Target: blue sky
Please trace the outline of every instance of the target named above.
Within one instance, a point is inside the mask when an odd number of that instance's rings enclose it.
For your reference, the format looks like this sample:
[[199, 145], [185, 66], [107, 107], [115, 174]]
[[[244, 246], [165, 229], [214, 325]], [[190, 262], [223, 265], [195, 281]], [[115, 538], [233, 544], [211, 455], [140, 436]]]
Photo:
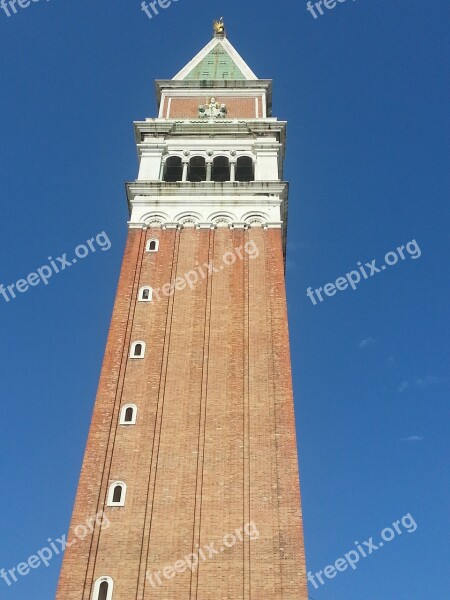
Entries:
[[[449, 577], [448, 395], [450, 383], [448, 363], [448, 143], [448, 1], [346, 0], [315, 20], [306, 10], [306, 2], [180, 0], [150, 21], [140, 9], [139, 2], [39, 1], [9, 17], [0, 11], [1, 161], [3, 216], [0, 222], [0, 283], [8, 285], [105, 230], [112, 244], [108, 251], [96, 250], [75, 265], [7, 303], [0, 297], [2, 356], [0, 367], [4, 413], [1, 423], [0, 567], [13, 567], [67, 530], [93, 405], [126, 234], [127, 213], [123, 182], [137, 176], [132, 121], [155, 115], [154, 78], [170, 78], [210, 39], [211, 19], [225, 15], [230, 40], [260, 78], [274, 78], [274, 115], [289, 122], [285, 177], [291, 181], [287, 282], [308, 570], [317, 572], [354, 548], [354, 541], [378, 540], [383, 529], [410, 512], [418, 530], [400, 535], [358, 564], [310, 592], [313, 600], [428, 600], [448, 597]], [[319, 288], [374, 258], [380, 266], [385, 254], [415, 239], [422, 255], [405, 260], [315, 305], [306, 297], [306, 287]], [[57, 558], [9, 588], [0, 580], [0, 600], [46, 600], [53, 598], [61, 562]]]

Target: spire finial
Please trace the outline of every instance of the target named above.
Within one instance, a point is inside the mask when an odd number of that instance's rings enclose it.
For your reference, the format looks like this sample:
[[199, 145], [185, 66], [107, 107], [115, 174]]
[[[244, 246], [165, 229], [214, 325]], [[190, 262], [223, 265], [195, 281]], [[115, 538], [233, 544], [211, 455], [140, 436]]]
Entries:
[[225, 27], [222, 16], [218, 21], [214, 20], [213, 24], [213, 28], [215, 37], [224, 37], [225, 35]]

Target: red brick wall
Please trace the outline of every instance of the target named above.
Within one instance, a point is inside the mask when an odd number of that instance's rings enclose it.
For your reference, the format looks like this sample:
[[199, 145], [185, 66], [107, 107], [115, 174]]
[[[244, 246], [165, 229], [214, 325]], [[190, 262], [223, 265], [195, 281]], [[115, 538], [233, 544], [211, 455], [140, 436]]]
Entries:
[[[167, 99], [165, 105], [163, 111], [163, 118], [198, 118], [198, 106], [201, 104], [206, 104], [211, 96], [200, 96], [196, 97], [171, 97], [169, 113], [167, 108], [169, 103]], [[255, 97], [223, 97], [217, 96], [216, 101], [220, 104], [224, 103], [227, 108], [227, 117], [232, 118], [256, 118], [256, 106]], [[260, 111], [259, 117], [263, 116]]]
[[[107, 529], [99, 530], [66, 550], [56, 600], [91, 600], [92, 584], [99, 576], [108, 575], [115, 581], [113, 600], [264, 600], [303, 600], [307, 599], [285, 297], [281, 230], [198, 229], [177, 230], [130, 230], [72, 522], [72, 528], [104, 508], [112, 525]], [[145, 579], [146, 570], [153, 572], [172, 564], [200, 546], [215, 542], [217, 549], [224, 535], [253, 520], [260, 534], [258, 540], [242, 542], [201, 563], [198, 570], [177, 575], [154, 588]], [[211, 259], [218, 270], [195, 285], [150, 303], [136, 301], [139, 286], [147, 284], [157, 288]], [[223, 266], [222, 255], [252, 239], [256, 243], [260, 257], [237, 259], [233, 265]], [[109, 482], [122, 479], [128, 485], [125, 507], [105, 508]], [[119, 407], [127, 402], [138, 405], [138, 418], [135, 426], [118, 426]], [[143, 360], [128, 359], [131, 340], [146, 340], [146, 354]], [[160, 238], [158, 253], [143, 252], [147, 237]]]

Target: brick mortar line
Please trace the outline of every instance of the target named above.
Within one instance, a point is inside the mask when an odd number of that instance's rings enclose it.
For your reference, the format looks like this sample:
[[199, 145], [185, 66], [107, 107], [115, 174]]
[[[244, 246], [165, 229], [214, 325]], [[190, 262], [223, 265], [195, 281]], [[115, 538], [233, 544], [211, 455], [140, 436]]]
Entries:
[[[244, 393], [243, 404], [243, 466], [244, 470], [243, 485], [243, 521], [249, 523], [251, 519], [251, 467], [250, 454], [251, 450], [250, 445], [250, 362], [249, 358], [250, 322], [250, 278], [249, 274], [250, 264], [250, 259], [247, 253], [244, 260], [243, 277], [243, 287], [244, 291], [243, 306], [243, 312], [244, 348], [243, 357], [244, 361], [243, 378], [243, 389]], [[247, 600], [251, 598], [251, 551], [250, 540], [244, 540], [243, 555], [243, 600]], [[245, 231], [243, 235], [245, 242], [248, 242], [249, 232]], [[247, 582], [248, 590], [246, 587]]]

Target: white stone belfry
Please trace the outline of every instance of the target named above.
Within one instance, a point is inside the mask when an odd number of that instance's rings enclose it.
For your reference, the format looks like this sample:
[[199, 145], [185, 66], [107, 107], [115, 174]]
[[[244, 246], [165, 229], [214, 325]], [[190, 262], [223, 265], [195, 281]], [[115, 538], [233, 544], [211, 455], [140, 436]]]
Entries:
[[223, 34], [217, 34], [172, 80], [157, 80], [156, 85], [159, 110], [158, 118], [150, 118], [135, 123], [135, 134], [139, 160], [138, 180], [127, 184], [127, 195], [131, 214], [129, 224], [130, 228], [195, 226], [200, 227], [249, 227], [256, 226], [284, 228], [287, 206], [288, 184], [283, 181], [283, 168], [286, 123], [271, 116], [271, 80], [258, 79]]

